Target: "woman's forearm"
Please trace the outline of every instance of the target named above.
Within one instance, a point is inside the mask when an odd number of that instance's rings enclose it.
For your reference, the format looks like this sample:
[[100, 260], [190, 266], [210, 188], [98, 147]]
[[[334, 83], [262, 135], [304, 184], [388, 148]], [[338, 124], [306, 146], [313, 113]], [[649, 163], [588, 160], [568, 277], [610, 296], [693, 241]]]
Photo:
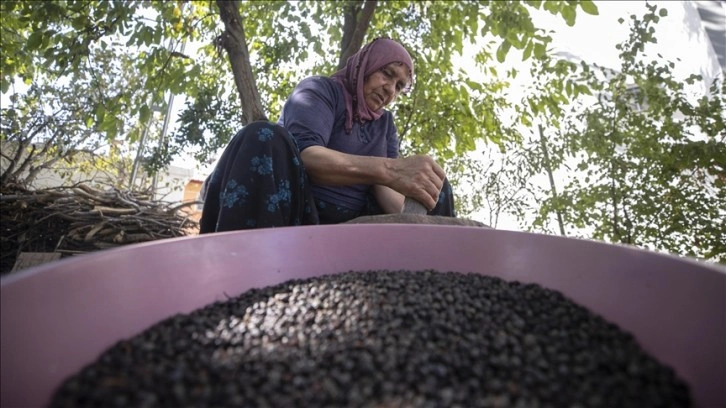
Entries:
[[304, 150], [301, 154], [306, 170], [314, 183], [321, 185], [382, 184], [388, 183], [387, 176], [386, 161], [392, 160], [387, 158], [350, 155], [320, 146], [311, 146]]

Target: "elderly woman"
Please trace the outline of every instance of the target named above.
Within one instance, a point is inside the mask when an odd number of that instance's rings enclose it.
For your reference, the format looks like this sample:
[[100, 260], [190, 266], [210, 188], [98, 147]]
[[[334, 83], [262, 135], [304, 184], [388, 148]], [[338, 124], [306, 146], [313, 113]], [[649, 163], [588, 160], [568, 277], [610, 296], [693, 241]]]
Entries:
[[412, 59], [403, 46], [394, 40], [379, 38], [366, 45], [357, 53], [348, 59], [346, 67], [330, 77], [315, 76], [304, 79], [296, 88], [285, 104], [278, 124], [255, 122], [246, 126], [232, 139], [207, 182], [206, 195], [201, 222], [201, 233], [268, 227], [341, 223], [360, 216], [402, 212], [405, 196], [411, 197], [425, 206], [431, 215], [454, 216], [453, 194], [442, 169], [431, 157], [423, 155], [399, 158], [397, 133], [392, 114], [384, 108], [411, 87], [414, 69]]

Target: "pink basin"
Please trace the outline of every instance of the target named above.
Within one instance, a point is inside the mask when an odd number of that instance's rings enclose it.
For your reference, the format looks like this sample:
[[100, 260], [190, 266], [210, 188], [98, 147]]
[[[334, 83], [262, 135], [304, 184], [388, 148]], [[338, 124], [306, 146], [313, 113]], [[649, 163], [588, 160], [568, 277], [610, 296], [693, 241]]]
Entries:
[[96, 359], [99, 354], [120, 339], [133, 336], [169, 315], [189, 312], [217, 300], [224, 300], [254, 287], [262, 287], [293, 279], [353, 270], [390, 269], [473, 272], [529, 283], [536, 283], [561, 292], [632, 333], [649, 353], [672, 367], [690, 385], [698, 407], [726, 407], [726, 271], [721, 267], [620, 246], [544, 235], [458, 226], [383, 224], [340, 225], [283, 228], [235, 232], [168, 240], [130, 246], [43, 265], [1, 280], [1, 390], [0, 406], [6, 407], [46, 405], [53, 391], [67, 376]]

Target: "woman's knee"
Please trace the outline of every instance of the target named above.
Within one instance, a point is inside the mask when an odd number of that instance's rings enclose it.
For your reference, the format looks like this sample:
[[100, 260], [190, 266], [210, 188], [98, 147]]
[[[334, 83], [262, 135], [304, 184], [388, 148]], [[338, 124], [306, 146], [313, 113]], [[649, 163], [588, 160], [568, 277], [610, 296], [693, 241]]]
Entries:
[[249, 124], [243, 128], [240, 135], [244, 144], [257, 143], [267, 144], [268, 143], [277, 144], [281, 143], [288, 144], [292, 143], [296, 146], [295, 140], [294, 140], [286, 129], [276, 123], [264, 121], [258, 121]]

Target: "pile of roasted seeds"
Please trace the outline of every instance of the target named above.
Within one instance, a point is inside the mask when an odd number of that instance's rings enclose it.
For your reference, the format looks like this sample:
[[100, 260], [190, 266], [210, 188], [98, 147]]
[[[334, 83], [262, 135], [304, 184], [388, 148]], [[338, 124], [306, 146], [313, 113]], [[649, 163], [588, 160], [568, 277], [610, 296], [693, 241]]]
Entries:
[[430, 271], [371, 271], [351, 272], [293, 281], [248, 292], [190, 313], [166, 319], [137, 336], [114, 345], [94, 363], [66, 381], [53, 395], [52, 406], [126, 406], [130, 407], [175, 406], [343, 407], [675, 407], [690, 406], [689, 389], [671, 370], [644, 353], [632, 336], [556, 292], [533, 284], [523, 284], [480, 275]]

